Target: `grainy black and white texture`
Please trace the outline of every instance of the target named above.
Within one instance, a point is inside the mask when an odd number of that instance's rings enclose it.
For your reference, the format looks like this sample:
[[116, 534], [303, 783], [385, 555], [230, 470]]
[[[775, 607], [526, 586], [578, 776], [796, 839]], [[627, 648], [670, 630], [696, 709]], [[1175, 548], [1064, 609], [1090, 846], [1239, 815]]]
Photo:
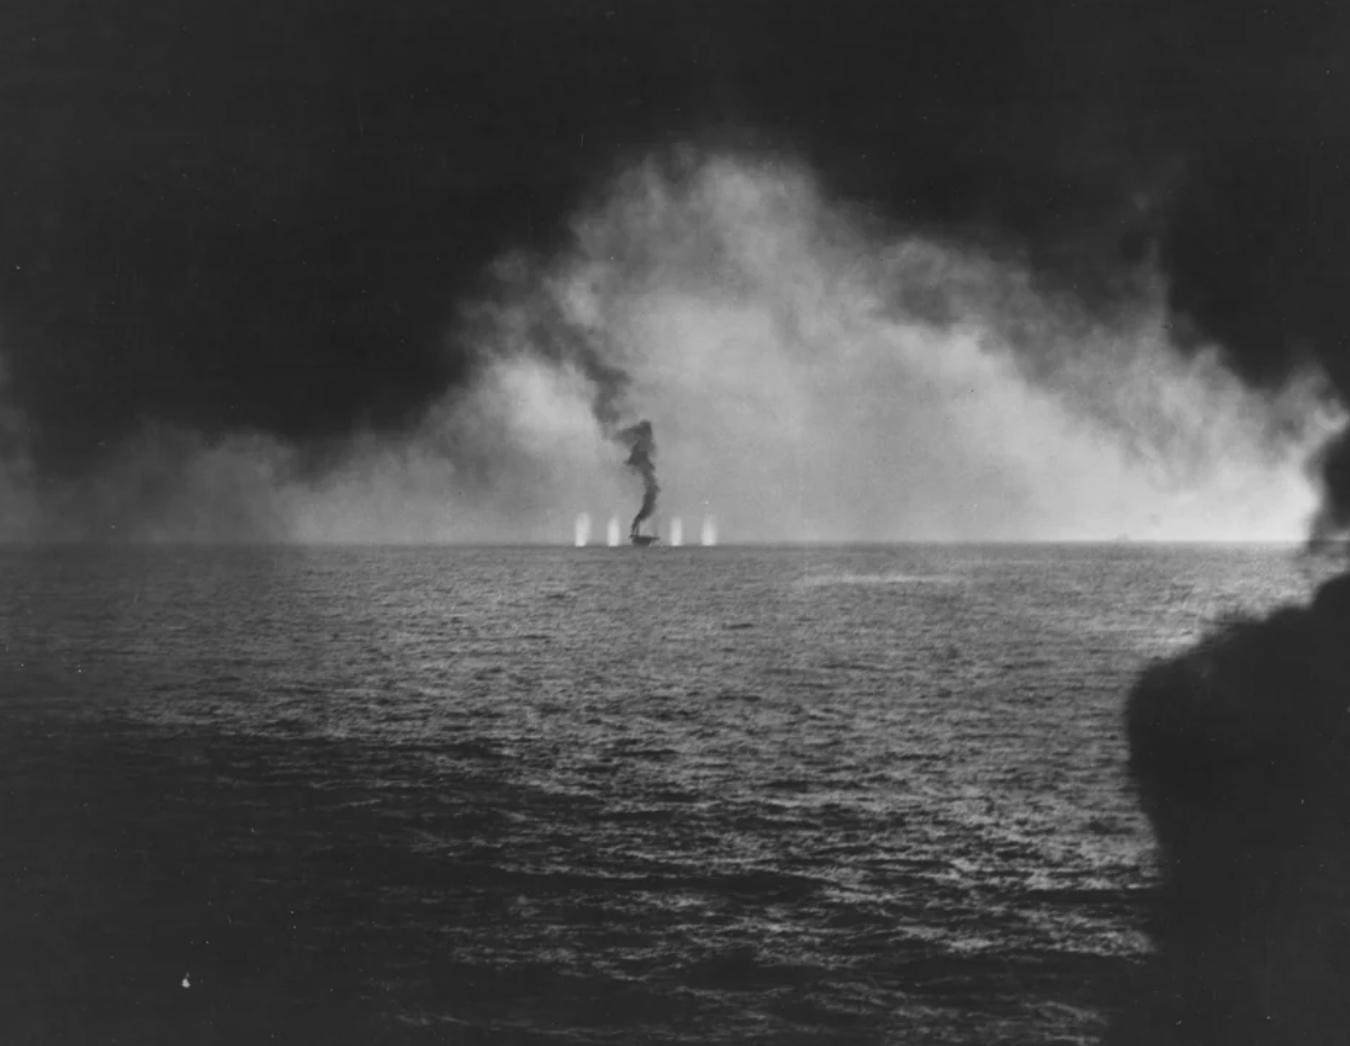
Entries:
[[[674, 1041], [1335, 1043], [1347, 1037], [1346, 597], [1335, 546], [1349, 527], [1350, 13], [1318, 2], [592, 2], [11, 0], [0, 13], [0, 851], [6, 1020], [16, 1041]], [[816, 544], [776, 550], [556, 550], [580, 513], [661, 533], [708, 517], [734, 542]], [[1119, 537], [1192, 541], [1188, 546], [1018, 544]]]
[[[1120, 701], [1143, 659], [1184, 647], [1223, 607], [1267, 608], [1306, 590], [1286, 550], [1124, 546], [852, 549], [62, 549], [4, 553], [4, 866], [4, 1013], [22, 1042], [293, 1042], [396, 1043], [1095, 1042], [1114, 1015], [1152, 1001], [1147, 917], [1160, 880], [1144, 815], [1128, 789]], [[1208, 912], [1221, 919], [1228, 896], [1210, 891]]]
[[[1031, 381], [1051, 384], [1092, 418], [1113, 413], [1082, 368], [1131, 369], [1142, 301], [1151, 310], [1150, 337], [1181, 358], [1208, 349], [1264, 389], [1318, 360], [1335, 389], [1347, 388], [1346, 313], [1347, 19], [1335, 5], [1227, 3], [903, 3], [563, 4], [325, 3], [15, 1], [5, 7], [0, 191], [1, 440], [8, 535], [291, 537], [315, 532], [273, 488], [359, 474], [408, 456], [404, 436], [453, 480], [464, 517], [507, 472], [522, 486], [538, 485], [531, 439], [492, 429], [514, 384], [469, 421], [463, 400], [507, 354], [571, 361], [597, 414], [633, 424], [703, 332], [674, 330], [675, 346], [638, 327], [634, 311], [669, 332], [669, 296], [685, 291], [732, 345], [749, 343], [764, 322], [816, 364], [812, 390], [858, 372], [859, 360], [835, 347], [881, 317], [908, 330], [977, 332], [1006, 346]], [[887, 532], [818, 520], [756, 537], [931, 538], [960, 528], [956, 511]], [[718, 345], [739, 396], [774, 393], [781, 360]], [[966, 487], [1011, 502], [1010, 465], [944, 460], [936, 444], [923, 449]], [[1125, 427], [1147, 455], [1185, 458], [1184, 448], [1151, 446], [1185, 421], [1130, 414]], [[1055, 503], [1005, 534], [988, 518], [969, 537], [1040, 537], [1067, 508]], [[783, 256], [801, 248], [841, 286], [817, 288]], [[831, 398], [802, 424], [817, 439], [850, 411]], [[464, 538], [490, 536], [522, 511], [515, 495]], [[910, 445], [944, 422], [922, 415], [897, 437]], [[748, 295], [768, 318], [736, 324], [727, 301], [743, 307]], [[764, 240], [799, 218], [806, 247]], [[903, 478], [934, 501], [941, 487], [915, 467]], [[895, 398], [930, 375], [871, 384]], [[982, 451], [1008, 439], [979, 429], [965, 439]], [[1324, 529], [1334, 533], [1341, 513], [1336, 496], [1326, 501]], [[340, 497], [315, 510], [328, 519], [353, 509]], [[820, 500], [866, 499], [863, 483]], [[1339, 486], [1341, 455], [1329, 455], [1326, 475]], [[842, 450], [810, 478], [839, 470]], [[515, 539], [558, 532], [553, 520]], [[790, 424], [772, 443], [800, 441]]]

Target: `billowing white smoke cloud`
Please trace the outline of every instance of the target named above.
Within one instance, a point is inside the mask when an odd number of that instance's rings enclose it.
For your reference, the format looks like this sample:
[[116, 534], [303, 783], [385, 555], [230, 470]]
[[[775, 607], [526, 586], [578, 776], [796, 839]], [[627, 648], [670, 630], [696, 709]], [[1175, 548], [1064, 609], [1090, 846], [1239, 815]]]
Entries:
[[1018, 265], [929, 237], [882, 230], [823, 196], [804, 167], [778, 161], [684, 156], [631, 169], [576, 221], [572, 248], [552, 259], [502, 258], [496, 297], [465, 305], [460, 322], [485, 361], [473, 386], [450, 394], [405, 438], [356, 439], [334, 468], [306, 474], [292, 450], [266, 438], [234, 438], [212, 445], [182, 433], [143, 437], [92, 485], [43, 494], [41, 509], [20, 453], [0, 457], [0, 491], [21, 492], [0, 504], [0, 537], [52, 531], [51, 519], [78, 520], [68, 536], [111, 533], [143, 539], [362, 541], [569, 541], [576, 512], [630, 517], [640, 500], [641, 485], [622, 468], [626, 452], [606, 437], [615, 425], [645, 416], [655, 424], [664, 515], [716, 512], [723, 537], [741, 541], [960, 539], [1300, 539], [1318, 499], [1304, 463], [1338, 418], [1309, 381], [1273, 400], [1247, 390], [1209, 354], [1187, 361], [1171, 349], [1160, 287], [1144, 292], [1130, 313], [1097, 322], [1070, 299], [1038, 292]]
[[[1018, 266], [929, 238], [871, 232], [849, 210], [826, 201], [801, 166], [723, 158], [631, 170], [600, 205], [577, 221], [575, 250], [515, 284], [513, 305], [497, 315], [552, 315], [573, 333], [560, 344], [598, 353], [628, 374], [627, 404], [656, 424], [665, 512], [687, 515], [713, 505], [727, 533], [741, 540], [1045, 539], [1136, 537], [1208, 540], [1301, 538], [1317, 498], [1303, 465], [1314, 446], [1332, 431], [1335, 415], [1308, 380], [1273, 400], [1247, 390], [1208, 353], [1187, 361], [1170, 347], [1161, 286], [1150, 289], [1127, 315], [1096, 323], [1069, 299], [1039, 294]], [[557, 408], [580, 414], [583, 394], [565, 357], [552, 368]], [[502, 366], [538, 367], [537, 357], [523, 351]]]

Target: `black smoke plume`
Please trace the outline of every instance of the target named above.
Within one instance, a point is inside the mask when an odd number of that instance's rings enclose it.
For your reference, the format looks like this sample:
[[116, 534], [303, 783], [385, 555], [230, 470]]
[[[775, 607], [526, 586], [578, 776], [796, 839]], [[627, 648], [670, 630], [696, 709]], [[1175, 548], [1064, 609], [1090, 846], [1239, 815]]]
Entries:
[[1106, 306], [1131, 289], [1144, 258], [1165, 274], [1177, 327], [1199, 348], [1217, 344], [1246, 379], [1275, 387], [1309, 355], [1350, 395], [1350, 295], [1345, 294], [1350, 138], [1342, 100], [1350, 96], [1350, 21], [1341, 5], [1223, 0], [1099, 0], [1095, 4], [911, 3], [809, 3], [805, 0], [688, 6], [575, 0], [520, 14], [511, 6], [407, 0], [394, 20], [370, 0], [262, 5], [232, 0], [184, 6], [171, 0], [10, 0], [0, 11], [7, 88], [0, 96], [0, 318], [10, 403], [26, 418], [24, 458], [34, 484], [99, 475], [109, 452], [154, 422], [215, 439], [259, 434], [299, 453], [370, 430], [401, 435], [449, 393], [473, 387], [483, 356], [472, 338], [442, 337], [454, 303], [481, 299], [484, 267], [511, 247], [549, 254], [575, 240], [574, 210], [632, 157], [675, 141], [786, 151], [819, 171], [829, 195], [856, 200], [870, 216], [995, 247], [1024, 258], [1035, 279]]
[[1121, 1027], [1121, 1043], [1326, 1044], [1344, 1041], [1350, 1027], [1350, 649], [1350, 574], [1323, 583], [1308, 607], [1283, 608], [1262, 619], [1230, 620], [1189, 652], [1145, 670], [1130, 695], [1126, 714], [1131, 773], [1160, 848], [1164, 884], [1154, 909], [1152, 931], [1159, 953], [1141, 1004]]
[[642, 503], [631, 524], [630, 535], [637, 536], [642, 523], [653, 515], [656, 509], [660, 488], [657, 482], [654, 459], [656, 449], [653, 428], [650, 421], [644, 420], [619, 432], [619, 438], [630, 446], [630, 453], [625, 465], [638, 473], [643, 480], [644, 490]]

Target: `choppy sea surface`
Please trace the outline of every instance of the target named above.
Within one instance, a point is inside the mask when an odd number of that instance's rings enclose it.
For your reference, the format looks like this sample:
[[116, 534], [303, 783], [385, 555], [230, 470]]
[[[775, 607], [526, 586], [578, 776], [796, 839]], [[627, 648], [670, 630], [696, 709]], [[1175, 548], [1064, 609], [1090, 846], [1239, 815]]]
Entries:
[[194, 1043], [1062, 1043], [1095, 1041], [1149, 953], [1143, 910], [1155, 880], [1151, 838], [1125, 783], [1121, 703], [1139, 667], [1192, 641], [1220, 614], [1304, 598], [1310, 585], [1288, 548], [1104, 546], [635, 549], [291, 548], [0, 548], [0, 1038], [7, 1042]]

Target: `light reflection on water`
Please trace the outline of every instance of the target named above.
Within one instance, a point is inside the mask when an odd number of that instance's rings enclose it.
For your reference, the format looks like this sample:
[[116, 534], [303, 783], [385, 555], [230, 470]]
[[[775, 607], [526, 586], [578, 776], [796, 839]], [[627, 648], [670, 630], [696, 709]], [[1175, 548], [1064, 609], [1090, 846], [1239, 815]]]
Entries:
[[[973, 548], [560, 550], [286, 549], [32, 550], [0, 554], [7, 772], [28, 801], [10, 812], [8, 870], [35, 914], [11, 917], [56, 975], [83, 953], [77, 926], [112, 926], [101, 949], [129, 987], [153, 993], [159, 968], [195, 962], [194, 996], [132, 1026], [153, 1041], [212, 1026], [244, 1034], [282, 1012], [313, 1032], [312, 1004], [335, 1017], [329, 1035], [479, 1035], [478, 1041], [629, 1041], [638, 1030], [651, 1041], [991, 1041], [1093, 1035], [1105, 1000], [1145, 950], [1139, 900], [1151, 881], [1147, 832], [1124, 787], [1120, 699], [1142, 660], [1180, 647], [1222, 609], [1266, 606], [1306, 591], [1286, 551], [1131, 548]], [[55, 903], [32, 876], [36, 861], [66, 885], [74, 901]]]

